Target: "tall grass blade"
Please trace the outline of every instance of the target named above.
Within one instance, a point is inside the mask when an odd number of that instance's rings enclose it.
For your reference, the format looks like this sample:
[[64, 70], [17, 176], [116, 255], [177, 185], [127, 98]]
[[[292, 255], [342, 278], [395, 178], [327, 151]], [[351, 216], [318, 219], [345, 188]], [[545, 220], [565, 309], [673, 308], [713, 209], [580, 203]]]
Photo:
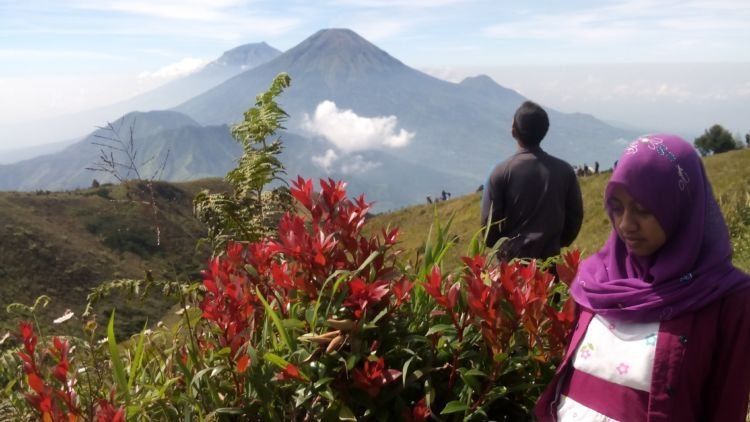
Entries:
[[136, 353], [134, 357], [133, 362], [131, 365], [129, 377], [128, 382], [128, 392], [132, 387], [134, 382], [138, 375], [138, 372], [140, 368], [144, 354], [144, 345], [145, 335], [147, 323], [145, 323], [139, 337], [138, 343], [136, 347]]
[[130, 402], [128, 383], [125, 373], [124, 366], [119, 351], [119, 347], [116, 340], [114, 330], [114, 326], [115, 310], [113, 309], [107, 328], [107, 340], [110, 357], [114, 373], [115, 380], [121, 393], [125, 396], [127, 402]]
[[260, 291], [256, 291], [256, 295], [262, 303], [266, 311], [266, 313], [272, 320], [283, 342], [290, 352], [296, 350], [296, 339], [290, 336], [287, 331], [278, 315], [263, 297]]

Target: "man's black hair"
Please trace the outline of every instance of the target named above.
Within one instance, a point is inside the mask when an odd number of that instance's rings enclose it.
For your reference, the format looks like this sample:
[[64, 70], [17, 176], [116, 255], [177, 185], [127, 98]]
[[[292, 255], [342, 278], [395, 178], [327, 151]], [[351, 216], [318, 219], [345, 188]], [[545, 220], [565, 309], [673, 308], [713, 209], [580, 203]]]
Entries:
[[549, 126], [549, 120], [546, 111], [539, 105], [531, 101], [525, 101], [515, 112], [513, 123], [514, 134], [523, 145], [530, 147], [538, 146], [547, 133]]

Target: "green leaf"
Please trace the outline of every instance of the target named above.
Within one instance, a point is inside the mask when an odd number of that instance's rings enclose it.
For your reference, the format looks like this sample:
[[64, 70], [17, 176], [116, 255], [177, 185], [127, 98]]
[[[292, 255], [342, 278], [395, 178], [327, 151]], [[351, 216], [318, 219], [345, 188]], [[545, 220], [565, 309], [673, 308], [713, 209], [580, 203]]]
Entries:
[[352, 275], [352, 276], [356, 276], [366, 268], [380, 255], [380, 251], [376, 251], [372, 253], [368, 256], [368, 257]]
[[359, 357], [355, 354], [351, 354], [346, 360], [345, 362], [345, 366], [348, 371], [350, 371], [354, 368], [358, 361]]
[[282, 322], [285, 328], [290, 329], [304, 329], [307, 325], [302, 321], [298, 319], [294, 319], [290, 318], [291, 319], [284, 319]]
[[475, 368], [473, 368], [462, 372], [464, 375], [469, 376], [477, 376], [486, 377], [487, 375], [483, 372]]
[[256, 290], [256, 295], [262, 303], [266, 311], [266, 313], [272, 320], [284, 343], [290, 352], [296, 350], [296, 339], [289, 336], [281, 320], [278, 315], [263, 297], [260, 291]]
[[144, 342], [147, 323], [144, 323], [144, 327], [141, 332], [139, 338], [136, 348], [136, 353], [134, 357], [133, 362], [131, 365], [128, 383], [128, 390], [132, 389], [133, 383], [137, 376], [141, 365], [144, 353]]
[[346, 421], [354, 421], [356, 422], [357, 420], [353, 412], [346, 405], [342, 405], [342, 406], [339, 412], [339, 420]]
[[288, 361], [281, 357], [273, 353], [269, 352], [268, 352], [263, 355], [264, 359], [280, 368], [284, 369], [289, 363]]
[[116, 340], [114, 330], [114, 324], [115, 310], [113, 309], [107, 328], [107, 340], [110, 357], [114, 372], [115, 379], [120, 391], [125, 397], [127, 403], [130, 400], [129, 395], [128, 382], [125, 375], [124, 365], [119, 353], [119, 347]]
[[214, 370], [217, 367], [207, 367], [197, 372], [193, 378], [191, 384], [197, 387], [202, 379], [204, 375]]
[[408, 369], [415, 356], [413, 356], [407, 360], [403, 366], [402, 371], [402, 381], [404, 388], [406, 385], [407, 377], [408, 373]]
[[467, 385], [471, 390], [475, 391], [479, 391], [481, 388], [481, 384], [475, 376], [471, 376], [466, 374], [465, 371], [459, 371], [459, 375], [465, 385]]
[[[332, 291], [331, 297], [333, 298], [333, 294], [336, 290], [341, 281], [345, 278], [346, 274], [342, 275], [345, 272], [341, 270], [337, 270], [327, 278], [324, 283], [320, 291], [322, 296], [322, 294], [330, 281], [338, 277], [337, 281], [334, 284]], [[315, 302], [314, 311], [313, 309], [312, 317], [308, 317], [308, 321], [310, 324], [312, 333], [316, 331], [318, 311], [321, 304], [321, 299], [319, 298]], [[326, 316], [329, 315], [330, 307], [330, 301], [326, 310]]]
[[317, 389], [318, 389], [324, 386], [334, 380], [334, 378], [330, 377], [325, 377], [320, 379], [314, 383], [314, 388]]
[[217, 414], [232, 415], [244, 415], [245, 413], [244, 409], [231, 407], [226, 407], [224, 408], [219, 408], [215, 410], [216, 415]]
[[378, 321], [388, 313], [389, 309], [390, 308], [386, 307], [382, 310], [381, 310], [371, 322], [371, 324], [377, 324]]
[[433, 334], [440, 333], [447, 333], [455, 335], [456, 333], [455, 327], [451, 324], [437, 324], [431, 327], [424, 336], [429, 336]]
[[453, 413], [464, 412], [470, 408], [467, 405], [458, 401], [452, 401], [447, 403], [443, 410], [442, 409], [441, 415], [449, 414]]

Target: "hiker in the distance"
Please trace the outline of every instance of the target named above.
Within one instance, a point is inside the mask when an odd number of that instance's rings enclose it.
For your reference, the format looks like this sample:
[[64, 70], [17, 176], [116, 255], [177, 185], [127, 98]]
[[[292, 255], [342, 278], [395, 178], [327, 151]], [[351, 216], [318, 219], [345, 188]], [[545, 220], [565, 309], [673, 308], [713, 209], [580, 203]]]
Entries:
[[573, 168], [566, 162], [543, 151], [540, 144], [549, 129], [549, 119], [544, 109], [530, 101], [526, 101], [515, 112], [512, 127], [512, 135], [518, 146], [516, 153], [496, 166], [489, 176], [484, 188], [482, 203], [481, 224], [488, 227], [487, 246], [492, 247], [502, 238], [510, 238], [501, 245], [497, 259], [508, 260], [515, 258], [534, 258], [543, 259], [559, 254], [562, 247], [570, 246], [580, 231], [583, 217], [583, 206], [580, 188]]

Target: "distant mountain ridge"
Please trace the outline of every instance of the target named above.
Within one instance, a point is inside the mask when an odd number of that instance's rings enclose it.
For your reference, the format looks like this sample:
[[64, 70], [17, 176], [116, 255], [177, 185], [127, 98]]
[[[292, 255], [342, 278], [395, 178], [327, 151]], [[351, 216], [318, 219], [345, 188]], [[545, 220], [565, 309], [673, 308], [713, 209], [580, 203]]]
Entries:
[[[31, 139], [36, 143], [55, 143], [65, 138], [80, 139], [96, 127], [115, 120], [132, 111], [147, 111], [168, 109], [177, 105], [206, 90], [215, 86], [237, 74], [269, 61], [279, 55], [280, 51], [263, 42], [245, 44], [224, 52], [220, 57], [204, 66], [201, 70], [181, 78], [174, 80], [152, 90], [113, 104], [67, 115], [39, 120], [40, 121], [8, 126], [0, 126], [0, 137], [7, 139]], [[55, 134], [51, 136], [45, 133], [49, 127], [55, 127]]]
[[[317, 32], [296, 46], [258, 66], [240, 73], [174, 107], [169, 114], [150, 114], [139, 117], [155, 121], [163, 117], [182, 124], [165, 126], [158, 134], [148, 134], [138, 129], [148, 155], [160, 155], [169, 149], [172, 162], [165, 171], [165, 180], [185, 180], [199, 177], [224, 175], [239, 154], [239, 149], [229, 135], [228, 125], [237, 122], [278, 73], [286, 72], [292, 77], [292, 85], [280, 98], [280, 103], [290, 116], [282, 135], [286, 148], [283, 159], [290, 177], [300, 174], [306, 177], [333, 177], [345, 179], [352, 188], [377, 202], [380, 211], [420, 202], [444, 189], [456, 194], [472, 191], [483, 182], [492, 165], [512, 154], [516, 147], [509, 130], [514, 111], [526, 98], [483, 75], [466, 79], [459, 83], [447, 82], [413, 69], [352, 31], [345, 29], [325, 29]], [[548, 109], [552, 127], [541, 147], [575, 164], [599, 162], [606, 169], [622, 149], [624, 140], [634, 137], [635, 133], [613, 127], [589, 115], [577, 113], [570, 114]], [[83, 156], [92, 157], [90, 135], [88, 139], [43, 160], [32, 160], [13, 166], [0, 166], [0, 189], [57, 189], [88, 185], [91, 176], [66, 167], [83, 167]], [[310, 124], [318, 106], [326, 100], [335, 103], [342, 121], [329, 124], [338, 131], [359, 130], [339, 123], [354, 119], [365, 126], [389, 119], [395, 131], [402, 130], [409, 134], [409, 142], [398, 149], [383, 145], [366, 148], [352, 144], [345, 149]], [[244, 55], [242, 51], [229, 50], [223, 57], [228, 61]], [[336, 166], [323, 166], [324, 156], [335, 157]], [[355, 133], [343, 133], [344, 139], [358, 139]]]
[[[417, 133], [409, 146], [394, 153], [410, 163], [426, 165], [445, 171], [457, 178], [464, 190], [481, 182], [492, 164], [510, 155], [516, 148], [509, 129], [514, 111], [526, 98], [511, 89], [503, 87], [485, 75], [467, 79], [457, 84], [438, 79], [409, 67], [350, 30], [342, 29], [320, 30], [298, 45], [265, 64], [237, 76], [175, 108], [204, 124], [218, 124], [236, 121], [250, 102], [253, 93], [262, 91], [270, 80], [280, 72], [288, 72], [292, 78], [292, 86], [280, 101], [291, 117], [287, 128], [304, 136], [303, 119], [314, 112], [317, 105], [326, 100], [334, 101], [339, 108], [352, 110], [361, 117], [397, 116], [399, 127]], [[552, 124], [542, 148], [575, 164], [614, 161], [622, 148], [622, 141], [637, 136], [634, 132], [613, 127], [589, 116], [563, 113], [548, 108]], [[426, 190], [439, 187], [426, 182]]]

